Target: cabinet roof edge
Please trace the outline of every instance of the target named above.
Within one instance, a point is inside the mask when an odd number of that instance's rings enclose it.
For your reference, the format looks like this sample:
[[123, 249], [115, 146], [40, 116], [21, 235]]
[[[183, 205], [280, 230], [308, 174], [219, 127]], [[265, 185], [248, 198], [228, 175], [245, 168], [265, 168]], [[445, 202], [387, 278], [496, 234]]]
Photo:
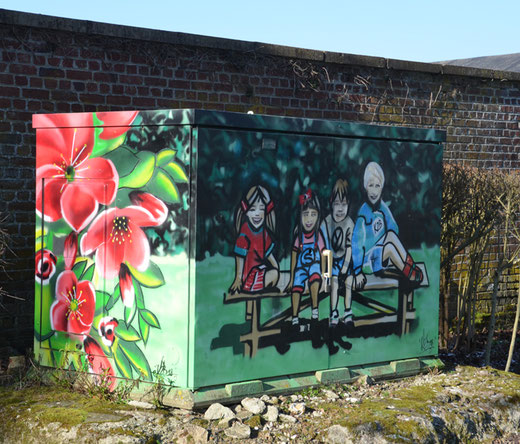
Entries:
[[[138, 111], [149, 122], [157, 121], [153, 116], [159, 113], [163, 115], [160, 125], [187, 125], [235, 129], [310, 134], [328, 136], [367, 138], [440, 143], [446, 142], [446, 131], [437, 129], [368, 124], [333, 120], [302, 118], [279, 116], [192, 109], [176, 109], [174, 110], [154, 110]], [[64, 118], [68, 114], [53, 114], [62, 118], [48, 120], [49, 114], [34, 114], [33, 119], [33, 128], [38, 129], [54, 127], [56, 120], [63, 122], [77, 120]], [[111, 125], [106, 125], [102, 122], [93, 125], [98, 127], [115, 126], [123, 126], [116, 123], [126, 119], [118, 119], [117, 113], [124, 115], [126, 111], [105, 112], [111, 115]], [[133, 122], [129, 126], [142, 126], [140, 119]], [[74, 115], [80, 117], [91, 113], [75, 113]], [[86, 119], [77, 119], [84, 122]]]

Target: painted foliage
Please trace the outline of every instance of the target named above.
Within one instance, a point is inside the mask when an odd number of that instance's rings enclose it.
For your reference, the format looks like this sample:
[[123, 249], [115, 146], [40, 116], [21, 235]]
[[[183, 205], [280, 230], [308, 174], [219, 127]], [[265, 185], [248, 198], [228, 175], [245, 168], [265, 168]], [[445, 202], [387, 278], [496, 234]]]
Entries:
[[183, 252], [187, 231], [188, 161], [187, 142], [189, 138], [184, 127], [161, 126], [161, 121], [168, 118], [167, 112], [144, 115], [134, 112], [92, 113], [38, 116], [36, 182], [36, 211], [37, 215], [35, 272], [36, 290], [35, 349], [44, 365], [83, 370], [106, 375], [112, 388], [116, 377], [153, 379], [157, 353], [149, 355], [155, 339], [164, 328], [161, 312], [151, 308], [153, 298], [164, 298], [165, 268], [155, 263], [164, 255]]

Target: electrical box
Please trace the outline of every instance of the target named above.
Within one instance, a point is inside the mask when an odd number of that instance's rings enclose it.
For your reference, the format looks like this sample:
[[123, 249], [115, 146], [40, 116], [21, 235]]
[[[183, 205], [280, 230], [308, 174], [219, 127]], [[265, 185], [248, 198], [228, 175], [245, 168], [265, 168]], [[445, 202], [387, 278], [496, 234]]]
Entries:
[[190, 394], [192, 402], [238, 395], [241, 387], [256, 393], [354, 377], [356, 370], [373, 368], [385, 375], [419, 369], [437, 355], [442, 157], [443, 131], [318, 120], [193, 110], [161, 110], [35, 115], [32, 122], [36, 132], [36, 230], [35, 353], [43, 365], [93, 373], [112, 388], [122, 379], [158, 382]]

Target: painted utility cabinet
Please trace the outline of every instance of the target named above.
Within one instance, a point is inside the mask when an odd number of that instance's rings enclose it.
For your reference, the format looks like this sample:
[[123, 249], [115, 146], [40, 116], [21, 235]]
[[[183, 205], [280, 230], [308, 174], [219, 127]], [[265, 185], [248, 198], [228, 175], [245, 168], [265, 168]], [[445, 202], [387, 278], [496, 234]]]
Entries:
[[193, 110], [146, 111], [35, 115], [32, 123], [36, 131], [36, 230], [35, 353], [43, 365], [98, 373], [100, 382], [114, 386], [118, 378], [149, 380], [195, 391], [247, 381], [273, 381], [280, 377], [432, 357], [437, 355], [442, 144], [446, 134], [433, 130]]

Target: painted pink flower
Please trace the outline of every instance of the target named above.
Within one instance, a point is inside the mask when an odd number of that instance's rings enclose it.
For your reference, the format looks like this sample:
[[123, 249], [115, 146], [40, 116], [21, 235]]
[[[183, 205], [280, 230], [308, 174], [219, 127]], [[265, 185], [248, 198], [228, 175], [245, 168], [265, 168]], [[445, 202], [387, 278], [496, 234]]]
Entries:
[[137, 115], [139, 111], [122, 111], [118, 112], [97, 112], [96, 117], [103, 122], [104, 127], [103, 130], [99, 136], [99, 138], [106, 140], [116, 138], [122, 135], [127, 131]]
[[94, 143], [93, 117], [91, 113], [61, 114], [40, 116], [40, 124], [45, 127], [37, 132], [36, 209], [39, 215], [49, 222], [57, 221], [62, 218], [76, 231], [84, 229], [96, 215], [99, 204], [108, 205], [114, 200], [117, 190], [119, 178], [112, 161], [100, 157], [90, 158]]
[[114, 389], [117, 383], [114, 370], [110, 362], [97, 342], [89, 336], [87, 336], [84, 341], [84, 349], [87, 355], [87, 359], [89, 368], [89, 372], [98, 375], [97, 381], [98, 385], [107, 386], [111, 392]]
[[82, 238], [80, 243], [82, 254], [87, 255], [96, 252], [95, 261], [97, 269], [101, 276], [109, 279], [118, 276], [123, 303], [127, 306], [132, 306], [134, 293], [132, 280], [128, 265], [139, 271], [144, 271], [149, 267], [150, 249], [148, 238], [141, 227], [160, 226], [166, 219], [168, 211], [164, 203], [149, 193], [136, 193], [131, 196], [132, 202], [137, 204], [122, 209], [116, 208], [111, 208], [98, 215], [87, 232]]
[[95, 289], [93, 285], [90, 281], [78, 281], [75, 273], [69, 270], [66, 270], [58, 276], [56, 283], [56, 300], [52, 305], [50, 310], [51, 316], [51, 325], [54, 330], [78, 334], [87, 334], [91, 327], [94, 317], [96, 301], [95, 300]]
[[114, 341], [115, 337], [115, 329], [119, 324], [116, 318], [109, 316], [107, 316], [102, 318], [99, 322], [98, 327], [98, 332], [103, 342], [107, 347], [111, 347]]
[[35, 259], [35, 280], [39, 283], [44, 285], [48, 284], [50, 279], [54, 274], [56, 270], [56, 266], [57, 260], [55, 255], [49, 250], [44, 249], [36, 252]]

